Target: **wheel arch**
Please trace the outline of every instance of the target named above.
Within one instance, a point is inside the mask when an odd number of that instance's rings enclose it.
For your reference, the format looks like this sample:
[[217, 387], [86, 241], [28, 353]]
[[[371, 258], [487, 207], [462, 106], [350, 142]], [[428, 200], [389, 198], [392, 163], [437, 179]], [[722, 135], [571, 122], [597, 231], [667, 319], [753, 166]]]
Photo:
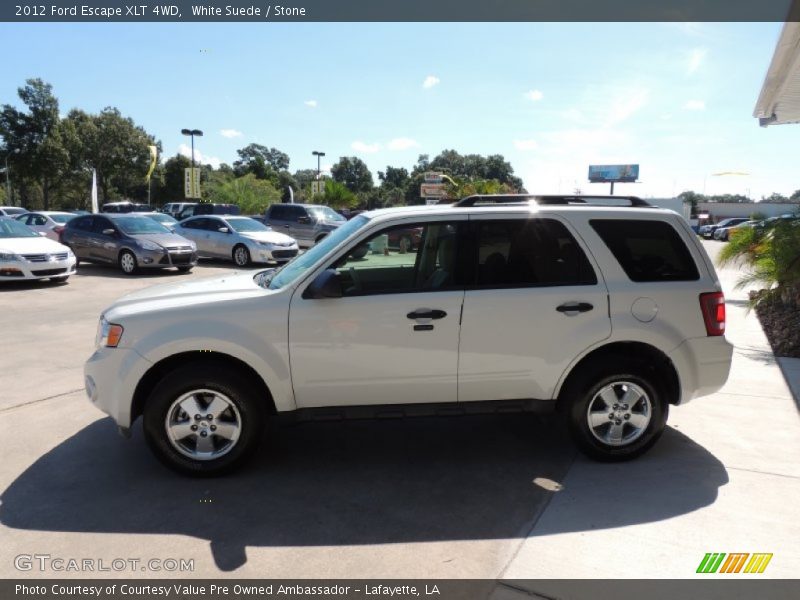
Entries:
[[151, 392], [167, 373], [174, 369], [187, 364], [197, 365], [208, 364], [223, 365], [235, 369], [262, 393], [269, 414], [276, 414], [277, 410], [275, 404], [273, 395], [266, 382], [255, 370], [242, 360], [225, 353], [212, 351], [188, 351], [171, 355], [160, 360], [151, 366], [139, 381], [134, 392], [132, 405], [130, 422], [132, 423], [143, 413], [146, 402]]
[[675, 405], [680, 404], [681, 390], [679, 374], [671, 359], [662, 351], [647, 343], [628, 341], [619, 341], [604, 345], [589, 352], [570, 368], [562, 380], [556, 391], [557, 405], [561, 408], [567, 400], [565, 393], [582, 373], [603, 363], [622, 360], [630, 360], [639, 363], [645, 369], [656, 376], [663, 385], [668, 403]]

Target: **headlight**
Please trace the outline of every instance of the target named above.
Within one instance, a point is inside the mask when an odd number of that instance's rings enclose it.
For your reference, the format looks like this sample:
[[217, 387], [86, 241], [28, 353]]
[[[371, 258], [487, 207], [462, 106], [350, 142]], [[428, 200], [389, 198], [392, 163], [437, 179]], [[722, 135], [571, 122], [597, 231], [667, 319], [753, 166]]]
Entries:
[[151, 241], [145, 240], [139, 240], [138, 243], [141, 248], [152, 251], [162, 249], [161, 246]]
[[22, 259], [19, 255], [12, 253], [0, 253], [0, 262], [6, 262], [19, 261]]
[[96, 347], [117, 347], [120, 342], [124, 330], [121, 325], [109, 323], [104, 317], [101, 317], [98, 326], [96, 338]]
[[197, 247], [196, 243], [193, 241], [189, 240], [189, 244], [192, 251], [196, 251]]
[[269, 247], [271, 248], [274, 245], [270, 242], [262, 241], [258, 241], [258, 244], [262, 246]]
[[68, 253], [67, 254], [68, 258], [73, 258], [74, 256], [74, 254], [72, 250], [70, 249], [68, 249]]

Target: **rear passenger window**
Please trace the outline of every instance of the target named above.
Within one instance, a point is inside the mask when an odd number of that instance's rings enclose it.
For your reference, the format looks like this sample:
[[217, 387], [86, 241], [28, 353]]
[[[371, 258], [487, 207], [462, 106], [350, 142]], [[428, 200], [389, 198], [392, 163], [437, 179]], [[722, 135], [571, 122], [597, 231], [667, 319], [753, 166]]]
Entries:
[[666, 222], [646, 220], [629, 220], [591, 220], [591, 225], [612, 252], [629, 278], [635, 282], [680, 281], [690, 281], [700, 279], [697, 267], [688, 249], [673, 226]]
[[511, 220], [481, 220], [476, 222], [478, 260], [476, 278], [476, 285], [483, 288], [504, 287], [592, 285], [598, 283], [594, 271], [585, 255], [573, 237], [562, 223], [552, 219], [515, 219]]

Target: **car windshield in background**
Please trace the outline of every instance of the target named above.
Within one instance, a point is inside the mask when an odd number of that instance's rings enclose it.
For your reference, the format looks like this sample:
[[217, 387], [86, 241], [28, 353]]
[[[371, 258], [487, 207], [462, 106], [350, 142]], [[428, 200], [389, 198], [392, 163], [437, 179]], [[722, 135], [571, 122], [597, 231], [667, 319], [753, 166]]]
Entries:
[[65, 223], [78, 215], [72, 214], [50, 214], [49, 217], [54, 221], [61, 224]]
[[18, 215], [27, 214], [29, 211], [23, 208], [17, 207], [7, 207], [3, 209], [7, 216]]
[[309, 211], [315, 216], [319, 219], [327, 221], [331, 221], [338, 222], [346, 221], [345, 217], [344, 217], [329, 207], [325, 206], [320, 206], [318, 207], [309, 207]]
[[356, 231], [369, 222], [369, 218], [359, 215], [333, 231], [303, 254], [298, 256], [289, 262], [285, 266], [259, 281], [260, 285], [273, 289], [279, 289], [295, 281], [322, 257], [336, 247]]
[[228, 218], [227, 221], [231, 228], [236, 232], [259, 232], [268, 231], [271, 230], [261, 223], [251, 218], [242, 218], [236, 219], [232, 218]]
[[171, 233], [167, 228], [150, 218], [146, 217], [132, 217], [123, 217], [114, 219], [113, 222], [121, 229], [123, 233], [130, 235], [164, 233]]
[[15, 238], [38, 237], [40, 236], [28, 227], [13, 219], [0, 219], [0, 238]]
[[151, 219], [163, 224], [167, 225], [171, 225], [177, 223], [178, 221], [169, 215], [160, 213], [153, 213], [146, 215]]

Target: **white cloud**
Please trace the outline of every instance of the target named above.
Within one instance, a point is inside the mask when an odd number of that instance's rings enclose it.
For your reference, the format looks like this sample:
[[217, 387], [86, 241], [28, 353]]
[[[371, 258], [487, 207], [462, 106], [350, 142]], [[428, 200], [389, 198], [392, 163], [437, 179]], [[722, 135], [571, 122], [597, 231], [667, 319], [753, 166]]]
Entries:
[[524, 140], [514, 140], [513, 143], [516, 149], [520, 151], [530, 151], [538, 149], [538, 141], [531, 139], [526, 139]]
[[315, 108], [318, 106], [318, 102], [315, 100], [308, 100], [304, 102], [305, 105], [311, 108]]
[[623, 90], [615, 96], [611, 103], [608, 113], [607, 125], [610, 126], [619, 124], [628, 119], [646, 105], [649, 98], [649, 90], [641, 88], [636, 89]]
[[393, 150], [405, 150], [421, 146], [416, 140], [402, 137], [393, 139], [387, 144], [388, 149]]
[[351, 146], [352, 149], [358, 152], [365, 153], [374, 153], [380, 150], [380, 145], [376, 143], [370, 144], [357, 140], [352, 143]]
[[684, 109], [693, 111], [704, 110], [706, 106], [704, 101], [700, 100], [688, 100], [684, 106]]
[[423, 82], [422, 87], [426, 89], [429, 89], [439, 84], [441, 80], [437, 77], [432, 75], [428, 75]]
[[[194, 159], [196, 164], [210, 164], [213, 168], [218, 169], [222, 161], [217, 157], [204, 155], [197, 147], [195, 147], [194, 154]], [[178, 148], [178, 153], [186, 157], [191, 159], [192, 155], [192, 150], [190, 146], [186, 144], [180, 144]]]
[[698, 70], [704, 61], [707, 55], [707, 50], [704, 48], [697, 48], [690, 51], [687, 61], [687, 74], [693, 74]]
[[523, 95], [527, 98], [532, 101], [538, 101], [543, 99], [543, 93], [539, 90], [530, 90]]
[[234, 138], [243, 136], [242, 132], [235, 129], [223, 129], [219, 131], [221, 135], [226, 138]]

